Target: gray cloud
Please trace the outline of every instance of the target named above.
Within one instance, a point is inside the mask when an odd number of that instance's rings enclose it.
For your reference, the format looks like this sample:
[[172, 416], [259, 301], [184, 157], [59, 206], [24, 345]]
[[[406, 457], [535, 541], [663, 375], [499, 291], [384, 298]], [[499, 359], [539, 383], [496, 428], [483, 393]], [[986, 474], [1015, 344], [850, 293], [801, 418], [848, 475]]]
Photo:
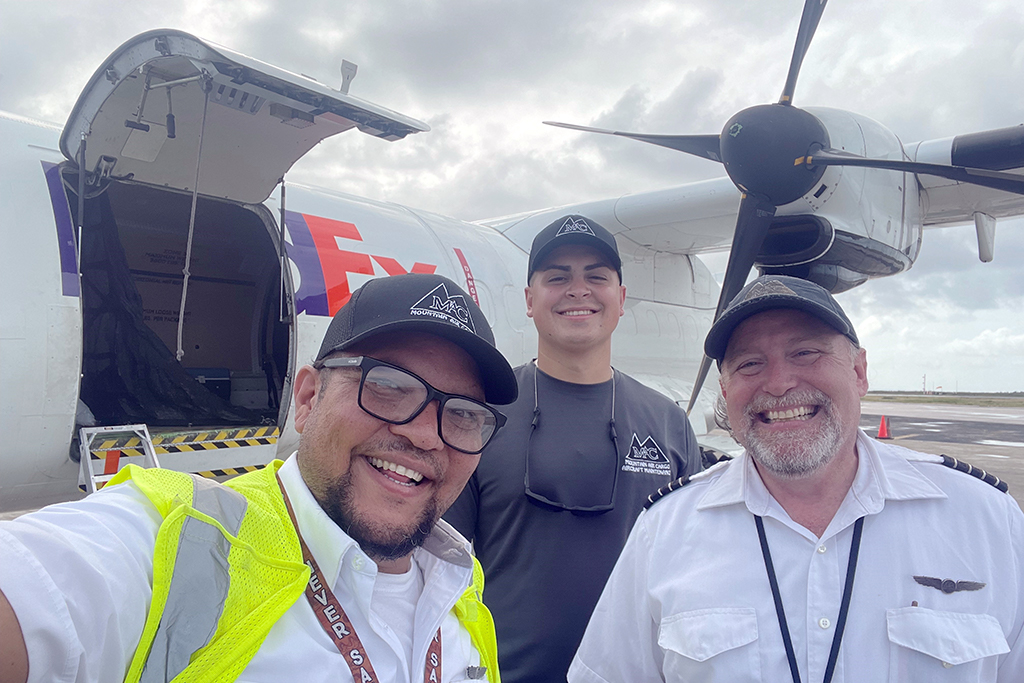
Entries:
[[[42, 4], [0, 0], [0, 109], [63, 122], [86, 80], [112, 50], [136, 33], [162, 26], [180, 28], [336, 87], [342, 58], [360, 64], [352, 93], [428, 122], [433, 130], [393, 144], [351, 133], [323, 142], [295, 166], [289, 179], [472, 219], [674, 185], [722, 175], [718, 164], [642, 143], [545, 127], [539, 121], [549, 119], [652, 133], [718, 133], [731, 114], [748, 106], [777, 100], [784, 80], [801, 7], [797, 0], [691, 0], [687, 2], [590, 2], [415, 0], [339, 4], [328, 0], [149, 3], [111, 0], [50, 0]], [[831, 0], [797, 87], [796, 104], [843, 107], [880, 120], [906, 142], [1024, 123], [1024, 47], [1024, 7], [1012, 0], [907, 0]], [[1021, 221], [1004, 221], [997, 231], [996, 262], [978, 264], [972, 227], [926, 231], [920, 261], [907, 274], [871, 282], [840, 297], [872, 342], [874, 380], [919, 386], [921, 372], [907, 358], [937, 367], [955, 367], [970, 348], [1001, 348], [1003, 365], [979, 355], [971, 376], [1000, 387], [1024, 381], [1019, 339], [1024, 333], [1024, 235]]]

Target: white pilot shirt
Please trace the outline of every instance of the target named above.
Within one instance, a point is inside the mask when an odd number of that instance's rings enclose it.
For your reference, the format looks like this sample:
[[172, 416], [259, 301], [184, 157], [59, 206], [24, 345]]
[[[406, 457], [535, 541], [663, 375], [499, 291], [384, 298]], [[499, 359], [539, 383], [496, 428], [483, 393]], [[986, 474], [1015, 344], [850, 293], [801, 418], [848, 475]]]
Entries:
[[[847, 624], [833, 679], [833, 683], [885, 682], [916, 683], [1024, 681], [1024, 516], [1012, 497], [975, 478], [943, 466], [940, 458], [873, 441], [861, 431], [857, 439], [859, 466], [853, 485], [821, 539], [792, 520], [768, 491], [746, 455], [709, 470], [641, 513], [598, 604], [568, 674], [569, 682], [715, 681], [788, 683], [792, 680], [753, 515], [762, 516], [802, 682], [822, 682], [840, 609], [855, 520], [865, 517]], [[914, 576], [985, 583], [984, 588], [948, 593], [916, 582]]]
[[[151, 594], [152, 556], [160, 516], [131, 482], [103, 490], [81, 501], [54, 506], [0, 524], [0, 587], [11, 603], [24, 633], [29, 656], [29, 681], [122, 681], [141, 634]], [[411, 662], [398, 634], [380, 617], [372, 599], [377, 572], [375, 563], [326, 516], [305, 485], [293, 456], [278, 470], [304, 538], [324, 576], [333, 577], [332, 588], [360, 638], [380, 681], [418, 683], [423, 680], [427, 648], [438, 627], [442, 626], [442, 681], [465, 681], [467, 666], [479, 666], [479, 655], [451, 609], [473, 578], [468, 542], [441, 520], [424, 546], [414, 551], [413, 558], [422, 573], [424, 586], [414, 610]], [[302, 681], [333, 683], [352, 679], [348, 666], [316, 618], [304, 593], [274, 626], [238, 681]]]

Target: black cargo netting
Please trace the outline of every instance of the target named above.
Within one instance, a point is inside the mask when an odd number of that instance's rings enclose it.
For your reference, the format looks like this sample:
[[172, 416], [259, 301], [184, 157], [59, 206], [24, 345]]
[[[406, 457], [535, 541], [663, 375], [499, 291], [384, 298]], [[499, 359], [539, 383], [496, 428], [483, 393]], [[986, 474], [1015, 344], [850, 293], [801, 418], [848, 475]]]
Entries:
[[82, 250], [84, 341], [83, 377], [81, 396], [100, 424], [144, 423], [157, 426], [255, 425], [261, 423], [262, 417], [259, 413], [233, 405], [213, 393], [193, 377], [176, 361], [173, 353], [143, 321], [143, 302], [131, 278], [127, 261], [107, 195], [87, 201]]

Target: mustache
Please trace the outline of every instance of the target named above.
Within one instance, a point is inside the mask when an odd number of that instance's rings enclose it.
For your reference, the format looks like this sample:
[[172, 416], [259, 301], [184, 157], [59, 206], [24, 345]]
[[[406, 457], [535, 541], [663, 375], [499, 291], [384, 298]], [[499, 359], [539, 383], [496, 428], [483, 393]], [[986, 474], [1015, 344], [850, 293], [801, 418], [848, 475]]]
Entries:
[[351, 452], [352, 456], [373, 457], [388, 453], [399, 453], [406, 454], [426, 464], [427, 468], [426, 472], [430, 472], [432, 479], [440, 476], [445, 471], [435, 454], [416, 447], [405, 437], [388, 433], [387, 435], [379, 435], [352, 448]]
[[370, 440], [362, 443], [353, 449], [353, 454], [364, 455], [375, 452], [397, 452], [408, 453], [413, 455], [420, 459], [426, 460], [430, 459], [430, 453], [417, 448], [407, 438], [397, 435], [389, 434], [374, 437]]
[[819, 405], [827, 412], [831, 411], [832, 401], [828, 396], [819, 390], [805, 389], [786, 393], [782, 396], [761, 395], [752, 400], [746, 407], [744, 411], [745, 416], [750, 419], [755, 419], [758, 414], [771, 410], [775, 410], [800, 405]]

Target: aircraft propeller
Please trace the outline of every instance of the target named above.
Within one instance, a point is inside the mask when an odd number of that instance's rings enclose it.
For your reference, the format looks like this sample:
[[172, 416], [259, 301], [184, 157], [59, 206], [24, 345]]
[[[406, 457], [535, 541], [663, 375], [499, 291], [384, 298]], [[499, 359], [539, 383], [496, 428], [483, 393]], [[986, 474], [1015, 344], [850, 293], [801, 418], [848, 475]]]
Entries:
[[[800, 68], [828, 0], [805, 0], [788, 74], [779, 103], [753, 106], [737, 113], [726, 123], [720, 135], [657, 135], [619, 131], [548, 121], [544, 124], [575, 130], [621, 136], [665, 147], [722, 163], [729, 177], [742, 193], [730, 254], [715, 315], [716, 320], [742, 287], [759, 253], [778, 207], [797, 200], [813, 189], [829, 166], [856, 166], [932, 175], [1024, 195], [1024, 176], [984, 169], [863, 157], [831, 148], [827, 129], [813, 114], [791, 105]], [[711, 359], [704, 356], [687, 409], [692, 410], [710, 368]]]

